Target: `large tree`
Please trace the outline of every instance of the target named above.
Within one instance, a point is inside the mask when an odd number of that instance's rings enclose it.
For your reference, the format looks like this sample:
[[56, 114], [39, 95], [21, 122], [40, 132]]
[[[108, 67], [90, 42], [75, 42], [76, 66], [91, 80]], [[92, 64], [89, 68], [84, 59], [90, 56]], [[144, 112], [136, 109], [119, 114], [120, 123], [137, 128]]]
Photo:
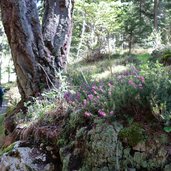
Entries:
[[42, 87], [46, 87], [51, 84], [54, 80], [55, 74], [55, 70], [65, 69], [66, 63], [69, 50], [71, 35], [72, 26], [71, 22], [71, 18], [73, 6], [73, 0], [44, 0], [44, 13], [42, 25], [39, 19], [37, 4], [37, 0], [0, 0], [1, 14], [4, 27], [9, 43], [11, 50], [14, 63], [15, 69], [17, 76], [17, 80], [18, 86], [22, 99], [24, 100], [31, 96], [36, 96], [36, 94], [40, 92]]

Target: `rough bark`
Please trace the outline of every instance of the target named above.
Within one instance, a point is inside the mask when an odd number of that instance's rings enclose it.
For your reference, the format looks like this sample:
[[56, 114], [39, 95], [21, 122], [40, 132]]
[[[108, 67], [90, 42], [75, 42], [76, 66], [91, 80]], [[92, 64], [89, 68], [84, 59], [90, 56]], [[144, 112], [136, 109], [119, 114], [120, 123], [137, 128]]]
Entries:
[[72, 29], [71, 14], [72, 16], [73, 1], [71, 0], [45, 0], [45, 11], [43, 21], [43, 36], [45, 44], [48, 48], [49, 50], [55, 58], [55, 63], [58, 69], [66, 69], [67, 60], [69, 52], [70, 46], [71, 37]]
[[14, 63], [15, 69], [17, 75], [17, 79], [19, 90], [21, 94], [22, 99], [26, 99], [30, 96], [34, 96], [41, 91], [42, 86], [45, 87], [51, 83], [50, 79], [54, 80], [54, 61], [56, 64], [56, 68], [64, 68], [68, 56], [71, 33], [71, 18], [72, 4], [71, 0], [45, 0], [45, 11], [43, 23], [43, 35], [39, 19], [38, 12], [35, 0], [1, 0], [0, 3], [3, 23], [5, 30], [10, 46]]
[[7, 35], [12, 54], [12, 57], [14, 62], [15, 70], [17, 75], [17, 79], [19, 90], [21, 94], [22, 99], [26, 99], [30, 96], [33, 96], [40, 91], [41, 82], [46, 85], [46, 81], [45, 74], [39, 65], [45, 65], [45, 60], [48, 56], [46, 51], [44, 45], [41, 32], [41, 27], [39, 22], [36, 4], [33, 0], [20, 0], [16, 1], [10, 0], [1, 0], [2, 19], [6, 34]]
[[[12, 133], [15, 128], [15, 117], [14, 115], [22, 110], [25, 114], [27, 110], [24, 106], [24, 102], [28, 100], [30, 96], [36, 96], [40, 94], [42, 89], [50, 86], [56, 82], [55, 73], [54, 63], [56, 63], [56, 68], [59, 69], [64, 68], [68, 54], [71, 37], [71, 15], [72, 7], [71, 0], [62, 1], [63, 3], [59, 0], [53, 1], [55, 0], [45, 0], [45, 13], [43, 25], [43, 35], [39, 19], [38, 12], [36, 4], [37, 0], [0, 0], [0, 4], [2, 19], [5, 30], [11, 50], [12, 56], [17, 77], [17, 81], [19, 90], [21, 95], [21, 100], [13, 111], [7, 114], [5, 121], [5, 132], [9, 134]], [[54, 46], [49, 46], [49, 39], [52, 44]], [[57, 12], [54, 10], [58, 10]]]

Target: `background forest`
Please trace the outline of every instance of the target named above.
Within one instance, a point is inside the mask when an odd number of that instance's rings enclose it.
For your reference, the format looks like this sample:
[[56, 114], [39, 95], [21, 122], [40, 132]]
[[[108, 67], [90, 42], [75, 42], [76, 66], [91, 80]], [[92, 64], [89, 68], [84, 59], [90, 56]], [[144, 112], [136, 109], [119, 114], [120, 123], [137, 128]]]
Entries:
[[[79, 171], [115, 171], [129, 170], [134, 171], [149, 170], [160, 171], [158, 170], [171, 171], [171, 165], [171, 78], [171, 2], [168, 0], [78, 0], [74, 2], [74, 9], [72, 13], [72, 37], [69, 55], [66, 68], [57, 72], [54, 78], [58, 80], [57, 86], [51, 79], [52, 85], [41, 92], [39, 96], [33, 97], [24, 101], [24, 110], [16, 110], [20, 101], [23, 97], [18, 91], [16, 81], [16, 74], [11, 56], [10, 47], [7, 40], [2, 23], [0, 25], [0, 83], [7, 91], [4, 96], [4, 104], [0, 111], [2, 114], [0, 118], [1, 126], [0, 136], [1, 150], [0, 170], [9, 168], [13, 171], [17, 170], [28, 169], [47, 171], [59, 170], [66, 171], [78, 170]], [[45, 10], [44, 1], [38, 0], [37, 5], [39, 13], [39, 20], [43, 23], [43, 14]], [[30, 152], [37, 156], [39, 159], [29, 156]]]

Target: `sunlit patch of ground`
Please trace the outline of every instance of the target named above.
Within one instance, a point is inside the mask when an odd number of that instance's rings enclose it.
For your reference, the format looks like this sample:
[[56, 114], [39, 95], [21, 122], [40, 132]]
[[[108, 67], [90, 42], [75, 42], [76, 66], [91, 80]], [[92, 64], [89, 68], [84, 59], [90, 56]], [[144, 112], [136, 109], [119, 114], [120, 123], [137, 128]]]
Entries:
[[95, 74], [92, 76], [94, 79], [100, 79], [107, 78], [114, 74], [123, 72], [127, 70], [127, 67], [122, 65], [115, 65], [117, 66], [113, 66], [110, 71], [109, 69], [101, 73]]
[[83, 66], [79, 68], [76, 69], [79, 71], [85, 72], [90, 71], [88, 72], [96, 71], [97, 67], [96, 65], [86, 65], [88, 66]]
[[150, 53], [155, 49], [151, 48], [145, 49], [141, 48], [143, 49], [139, 48], [134, 48], [132, 51], [133, 54], [141, 54]]
[[112, 68], [112, 72], [115, 73], [120, 73], [127, 70], [128, 68], [126, 66], [120, 65], [116, 65], [118, 66], [113, 66]]

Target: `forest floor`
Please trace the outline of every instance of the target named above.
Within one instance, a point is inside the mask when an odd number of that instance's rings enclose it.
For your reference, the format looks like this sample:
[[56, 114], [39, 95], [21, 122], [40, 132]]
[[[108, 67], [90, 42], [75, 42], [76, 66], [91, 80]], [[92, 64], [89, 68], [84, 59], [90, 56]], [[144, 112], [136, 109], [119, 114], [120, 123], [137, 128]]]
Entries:
[[[71, 168], [67, 170], [77, 170], [76, 168], [85, 166], [80, 165], [77, 161], [82, 161], [90, 166], [94, 163], [94, 159], [97, 155], [95, 153], [99, 152], [98, 156], [99, 166], [101, 166], [101, 161], [104, 161], [104, 156], [110, 157], [117, 153], [122, 154], [121, 161], [129, 164], [133, 168], [147, 168], [152, 170], [161, 168], [163, 169], [168, 162], [171, 154], [167, 149], [171, 150], [170, 137], [171, 130], [170, 119], [163, 117], [168, 113], [168, 117], [170, 117], [170, 98], [167, 92], [171, 92], [170, 86], [171, 82], [170, 73], [165, 66], [156, 62], [149, 63], [150, 55], [147, 53], [130, 55], [126, 54], [122, 55], [105, 56], [101, 59], [92, 60], [88, 59], [69, 65], [67, 74], [61, 77], [61, 84], [58, 91], [52, 90], [43, 92], [41, 98], [35, 98], [35, 103], [26, 103], [28, 109], [26, 116], [20, 113], [16, 116], [17, 126], [20, 130], [20, 137], [36, 147], [41, 147], [49, 156], [49, 160], [53, 160], [55, 164], [60, 162], [64, 164], [66, 157], [69, 163], [74, 163], [71, 166], [66, 164], [66, 168]], [[5, 139], [3, 124], [4, 117], [3, 112], [9, 111], [15, 107], [19, 99], [19, 93], [15, 83], [9, 86], [5, 85], [3, 86], [9, 90], [5, 93], [5, 98], [9, 100], [4, 102], [3, 106], [0, 112], [0, 146], [6, 147], [16, 139]], [[110, 137], [117, 137], [121, 145], [115, 149], [116, 142]], [[52, 150], [56, 156], [61, 156], [54, 159], [52, 155]], [[109, 161], [114, 161], [112, 156]], [[112, 168], [115, 164], [111, 162]], [[113, 148], [108, 152], [109, 147]], [[71, 158], [67, 158], [68, 153]], [[87, 157], [90, 160], [86, 162]], [[51, 147], [53, 149], [48, 151]]]

